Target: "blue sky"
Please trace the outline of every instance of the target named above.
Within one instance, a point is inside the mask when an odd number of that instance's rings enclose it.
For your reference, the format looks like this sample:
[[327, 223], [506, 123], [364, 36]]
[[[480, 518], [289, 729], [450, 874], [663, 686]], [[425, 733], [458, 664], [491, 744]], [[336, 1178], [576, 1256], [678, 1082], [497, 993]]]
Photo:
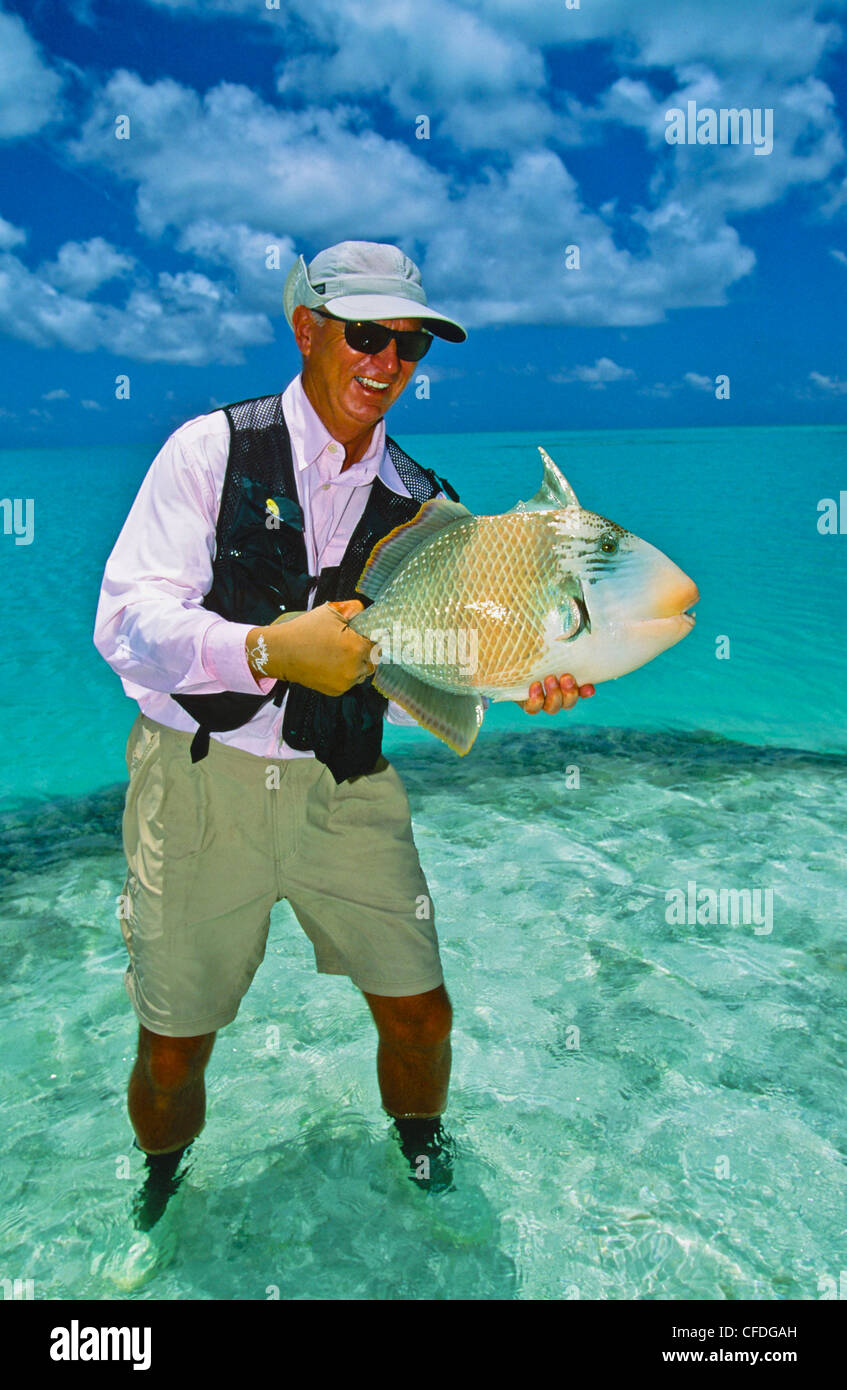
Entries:
[[[847, 0], [818, 4], [789, 0], [582, 0], [577, 10], [562, 0], [296, 0], [85, 0], [33, 0], [0, 7], [0, 437], [6, 447], [158, 441], [181, 421], [225, 402], [281, 389], [300, 365], [280, 306], [284, 276], [295, 256], [347, 238], [395, 241], [421, 265], [431, 303], [459, 316], [471, 334], [464, 346], [436, 343], [420, 370], [430, 378], [428, 399], [409, 388], [390, 416], [395, 433], [847, 422], [847, 164], [845, 154]], [[758, 155], [752, 145], [668, 144], [666, 112], [694, 101], [696, 110], [773, 111], [773, 149]], [[114, 396], [117, 376], [129, 377], [129, 400]], [[716, 399], [716, 378], [729, 376], [729, 399]], [[566, 248], [579, 246], [579, 268], [566, 268]], [[118, 116], [129, 117], [129, 139], [115, 137]]]

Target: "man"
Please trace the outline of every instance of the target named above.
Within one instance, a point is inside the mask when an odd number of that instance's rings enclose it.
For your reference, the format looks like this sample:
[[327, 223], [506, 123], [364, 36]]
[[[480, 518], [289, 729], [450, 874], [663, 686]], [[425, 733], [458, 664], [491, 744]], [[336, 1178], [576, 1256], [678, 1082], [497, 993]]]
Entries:
[[[124, 983], [139, 1020], [138, 1056], [129, 1083], [128, 1105], [138, 1147], [147, 1154], [148, 1182], [137, 1216], [143, 1227], [159, 1218], [179, 1161], [205, 1123], [204, 1073], [218, 1029], [231, 1022], [264, 954], [271, 907], [285, 896], [313, 944], [318, 972], [348, 975], [366, 997], [378, 1031], [377, 1073], [381, 1096], [408, 1159], [444, 1160], [434, 1186], [448, 1186], [451, 1142], [441, 1127], [449, 1080], [451, 1007], [443, 982], [434, 922], [415, 911], [427, 889], [413, 839], [406, 790], [380, 751], [386, 701], [372, 686], [371, 644], [347, 625], [363, 605], [353, 593], [372, 546], [439, 492], [439, 481], [387, 437], [383, 420], [435, 335], [458, 343], [467, 337], [461, 325], [428, 306], [417, 267], [394, 246], [346, 241], [292, 267], [284, 291], [284, 307], [302, 357], [302, 370], [281, 395], [241, 402], [190, 421], [172, 434], [154, 461], [106, 566], [94, 642], [141, 708], [126, 747], [130, 782], [123, 819], [128, 867], [121, 928], [130, 958]], [[522, 706], [530, 713], [569, 708], [594, 690], [551, 675]], [[388, 719], [413, 722], [393, 705]]]

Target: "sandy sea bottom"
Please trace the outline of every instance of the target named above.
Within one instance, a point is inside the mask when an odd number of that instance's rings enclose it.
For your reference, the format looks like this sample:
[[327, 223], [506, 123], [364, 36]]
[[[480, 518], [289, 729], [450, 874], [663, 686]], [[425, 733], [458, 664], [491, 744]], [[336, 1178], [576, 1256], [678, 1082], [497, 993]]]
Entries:
[[[3, 818], [0, 892], [2, 989], [0, 1125], [3, 1141], [0, 1249], [5, 1277], [33, 1280], [35, 1298], [283, 1299], [815, 1299], [843, 1265], [847, 1124], [843, 1104], [847, 873], [841, 842], [847, 799], [844, 758], [727, 742], [708, 734], [571, 729], [566, 745], [552, 729], [482, 737], [466, 761], [428, 743], [392, 755], [410, 793], [417, 842], [433, 896], [448, 990], [455, 1009], [453, 1077], [447, 1118], [458, 1147], [455, 1192], [425, 1196], [410, 1178], [381, 1111], [375, 1071], [375, 1033], [364, 1001], [348, 980], [316, 975], [310, 947], [285, 903], [274, 910], [267, 955], [236, 1021], [219, 1034], [208, 1073], [209, 1113], [182, 1186], [161, 1222], [146, 1236], [133, 1229], [130, 1207], [143, 1171], [124, 1106], [137, 1029], [122, 984], [125, 955], [114, 906], [124, 878], [119, 832], [123, 787], [23, 806]], [[771, 890], [771, 924], [668, 921], [668, 891], [698, 889]]]

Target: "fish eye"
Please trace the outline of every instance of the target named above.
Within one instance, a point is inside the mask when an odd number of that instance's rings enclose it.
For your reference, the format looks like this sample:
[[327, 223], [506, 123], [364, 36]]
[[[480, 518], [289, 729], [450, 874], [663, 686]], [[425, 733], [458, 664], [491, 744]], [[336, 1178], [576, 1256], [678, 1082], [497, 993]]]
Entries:
[[612, 533], [604, 533], [599, 542], [601, 550], [605, 553], [611, 555], [617, 553], [619, 546], [619, 542], [616, 536]]

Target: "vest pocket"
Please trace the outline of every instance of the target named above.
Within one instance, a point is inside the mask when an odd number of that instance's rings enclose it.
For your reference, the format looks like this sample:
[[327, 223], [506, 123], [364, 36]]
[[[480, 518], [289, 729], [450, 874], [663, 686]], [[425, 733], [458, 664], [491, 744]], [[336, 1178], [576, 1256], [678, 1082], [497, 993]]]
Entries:
[[214, 591], [218, 608], [226, 616], [238, 615], [237, 620], [262, 624], [272, 621], [283, 610], [307, 607], [309, 590], [301, 508], [296, 502], [282, 494], [270, 494], [266, 486], [244, 476], [224, 551], [218, 558]]

